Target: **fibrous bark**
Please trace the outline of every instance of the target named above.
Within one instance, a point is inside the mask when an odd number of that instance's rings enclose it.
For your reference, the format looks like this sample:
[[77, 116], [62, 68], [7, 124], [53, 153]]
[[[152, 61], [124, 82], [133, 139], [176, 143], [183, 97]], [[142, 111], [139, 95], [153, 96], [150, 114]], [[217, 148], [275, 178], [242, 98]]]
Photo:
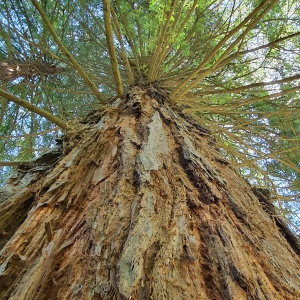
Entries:
[[[54, 164], [58, 157], [51, 161], [49, 168], [40, 170], [33, 166], [28, 169], [20, 168], [18, 173], [2, 190], [6, 200], [1, 202], [0, 213], [8, 210], [5, 223], [0, 223], [0, 228], [6, 236], [0, 258], [0, 299], [238, 299], [298, 299], [300, 295], [300, 259], [251, 190], [249, 184], [238, 175], [215, 147], [211, 133], [171, 105], [165, 92], [153, 86], [136, 86], [102, 112], [93, 112], [85, 120], [69, 122], [59, 161]], [[14, 211], [20, 215], [18, 222], [13, 223]]]

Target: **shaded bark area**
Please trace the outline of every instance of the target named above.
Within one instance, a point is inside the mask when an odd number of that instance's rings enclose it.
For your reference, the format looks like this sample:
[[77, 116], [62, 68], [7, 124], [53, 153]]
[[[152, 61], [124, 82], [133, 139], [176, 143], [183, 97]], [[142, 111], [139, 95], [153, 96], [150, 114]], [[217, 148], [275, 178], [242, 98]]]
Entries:
[[[30, 210], [14, 229], [10, 239], [6, 240], [0, 254], [0, 299], [260, 299], [298, 299], [300, 295], [300, 260], [256, 197], [249, 186], [229, 165], [214, 146], [214, 141], [209, 131], [203, 128], [170, 104], [165, 92], [153, 87], [137, 87], [131, 89], [123, 99], [118, 99], [103, 112], [94, 112], [82, 122], [75, 121], [69, 122], [61, 159], [45, 173], [34, 173], [31, 168], [26, 172], [31, 176], [26, 188], [30, 193]], [[21, 180], [17, 177], [9, 183], [16, 188], [6, 200], [19, 206], [18, 192], [22, 190]]]
[[293, 233], [287, 225], [282, 217], [283, 216], [278, 215], [278, 214], [275, 207], [272, 203], [270, 199], [270, 192], [268, 189], [253, 187], [252, 190], [253, 192], [261, 203], [263, 207], [264, 211], [265, 211], [269, 214], [276, 224], [280, 231], [285, 237], [287, 241], [293, 249], [299, 256], [300, 254], [300, 241], [298, 237]]
[[8, 60], [2, 60], [0, 63], [0, 80], [11, 81], [15, 79], [20, 77], [31, 78], [37, 76], [43, 77], [58, 74], [65, 71], [65, 68], [53, 65], [53, 64], [42, 63], [32, 62], [27, 62]]
[[62, 153], [61, 146], [58, 145], [58, 147], [46, 153], [32, 163], [28, 163], [20, 164], [17, 171], [12, 174], [9, 180], [4, 188], [0, 188], [0, 205], [1, 209], [0, 228], [0, 250], [4, 245], [12, 236], [25, 220], [28, 212], [34, 203], [35, 197], [35, 192], [37, 189], [33, 184], [41, 177], [46, 175], [54, 164], [58, 161]]

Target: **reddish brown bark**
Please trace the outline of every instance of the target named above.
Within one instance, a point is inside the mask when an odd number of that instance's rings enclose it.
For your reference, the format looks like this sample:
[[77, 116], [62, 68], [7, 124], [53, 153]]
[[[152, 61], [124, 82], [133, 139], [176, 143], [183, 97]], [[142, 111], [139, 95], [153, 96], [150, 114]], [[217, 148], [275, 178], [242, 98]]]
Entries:
[[27, 62], [8, 60], [2, 60], [0, 63], [0, 80], [11, 81], [19, 77], [31, 78], [35, 76], [39, 76], [43, 77], [45, 76], [54, 75], [62, 72], [65, 70], [63, 67], [59, 67], [52, 64], [42, 63], [31, 62]]
[[0, 227], [3, 239], [0, 263], [0, 299], [245, 299], [300, 299], [300, 259], [253, 193], [250, 186], [231, 167], [215, 147], [211, 133], [169, 104], [165, 93], [152, 87], [145, 88], [135, 87], [122, 100], [118, 99], [104, 112], [94, 112], [82, 122], [74, 121], [69, 123], [60, 160], [54, 164], [58, 157], [45, 158], [31, 166], [24, 165], [4, 189], [0, 210], [2, 217]]

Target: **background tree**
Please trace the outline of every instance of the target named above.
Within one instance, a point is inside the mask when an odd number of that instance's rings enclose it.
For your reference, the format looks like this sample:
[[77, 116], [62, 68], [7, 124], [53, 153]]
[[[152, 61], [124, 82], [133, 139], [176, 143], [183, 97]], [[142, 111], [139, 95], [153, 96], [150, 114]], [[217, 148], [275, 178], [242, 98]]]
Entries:
[[[264, 189], [256, 193], [283, 232], [288, 232], [285, 222], [297, 233], [299, 224], [299, 141], [300, 137], [299, 104], [299, 4], [295, 1], [118, 1], [42, 1], [31, 2], [5, 1], [1, 3], [0, 49], [1, 140], [2, 179], [10, 172], [9, 166], [19, 164], [19, 170], [4, 189], [4, 202], [2, 226], [3, 232], [3, 265], [2, 283], [13, 297], [42, 299], [51, 288], [50, 281], [56, 286], [51, 297], [85, 297], [89, 299], [121, 297], [164, 297], [174, 299], [176, 293], [184, 297], [199, 295], [213, 299], [220, 297], [231, 299], [246, 297], [295, 299], [300, 278], [295, 267], [297, 259], [277, 232], [266, 236], [270, 222], [253, 196], [243, 197], [238, 190], [248, 193], [249, 188], [235, 176], [225, 160], [210, 145], [214, 144], [238, 171], [252, 184]], [[69, 281], [64, 276], [72, 264], [66, 257], [74, 257], [74, 253], [98, 270], [101, 286], [90, 295], [91, 287], [80, 282], [86, 273], [80, 273], [81, 261], [76, 263]], [[86, 216], [79, 215], [78, 207], [89, 207], [84, 199], [95, 199], [97, 193], [111, 200], [114, 208], [124, 201], [129, 204], [121, 209], [123, 216], [117, 217], [105, 201]], [[167, 276], [169, 283], [162, 286], [157, 282], [163, 261], [174, 256], [183, 261], [174, 263], [179, 274]], [[166, 217], [149, 218], [152, 207], [180, 223], [170, 223], [168, 229], [175, 235], [173, 244], [158, 230], [165, 227]], [[174, 199], [184, 199], [188, 205], [182, 209], [184, 216], [190, 215], [189, 225], [196, 227], [194, 234], [187, 234], [181, 225], [182, 215], [173, 209], [179, 205]], [[167, 179], [166, 192], [161, 197], [170, 200], [170, 206], [153, 207], [144, 199], [163, 193], [162, 187], [154, 189]], [[275, 265], [263, 263], [263, 252], [272, 257], [267, 245], [259, 240], [260, 225], [262, 237], [277, 249]], [[48, 153], [36, 162], [24, 163], [55, 147], [55, 141], [64, 131], [63, 154], [58, 150]], [[95, 261], [97, 256], [105, 264], [104, 254], [112, 256], [106, 268], [114, 270], [109, 281]], [[113, 244], [108, 235], [123, 232], [115, 241], [124, 244], [128, 234], [123, 250], [117, 247], [109, 252], [97, 248], [101, 244], [103, 249]], [[285, 284], [280, 277], [288, 277], [280, 251], [287, 255], [295, 276]], [[158, 173], [155, 180], [142, 173], [153, 168], [149, 161], [159, 169], [163, 166], [172, 171]], [[142, 222], [150, 223], [161, 237], [145, 239], [138, 230], [151, 236], [149, 229], [143, 228]], [[238, 253], [244, 238], [253, 244], [245, 254]], [[288, 240], [294, 252], [300, 251], [298, 242], [289, 232]], [[151, 287], [141, 274], [151, 270]], [[14, 289], [20, 270], [25, 274], [20, 285]], [[193, 115], [196, 122], [181, 113], [175, 102], [184, 111]], [[246, 234], [242, 238], [231, 228], [232, 224]], [[92, 235], [96, 232], [109, 240], [100, 242]], [[125, 117], [129, 114], [139, 118], [134, 125]], [[96, 211], [103, 215], [102, 226], [90, 225], [99, 222]], [[85, 174], [83, 185], [74, 173]], [[127, 158], [131, 167], [119, 169]], [[183, 179], [172, 186], [176, 174]], [[258, 261], [251, 266], [244, 263], [249, 259]], [[136, 203], [142, 203], [138, 214], [134, 209]], [[35, 248], [45, 252], [41, 257], [34, 252]], [[141, 248], [134, 248], [139, 240], [145, 243]], [[20, 216], [17, 222], [11, 223], [16, 212]], [[184, 124], [190, 130], [190, 136], [182, 129]], [[239, 184], [227, 183], [232, 176]], [[165, 161], [154, 160], [162, 155], [167, 157]], [[97, 149], [95, 137], [99, 145], [112, 144]], [[70, 167], [70, 173], [62, 170], [64, 165]], [[40, 271], [47, 266], [50, 270], [47, 274]], [[135, 144], [139, 151], [130, 148], [130, 143]], [[40, 220], [41, 231], [33, 219]], [[129, 128], [138, 133], [135, 139]], [[102, 138], [96, 132], [104, 129]], [[133, 176], [126, 179], [125, 170]], [[127, 179], [137, 187], [125, 184]], [[32, 234], [20, 237], [22, 231]], [[200, 276], [197, 284], [191, 278]], [[160, 144], [154, 149], [150, 142]], [[29, 269], [28, 262], [37, 264]], [[172, 110], [179, 116], [176, 122]], [[122, 224], [119, 230], [112, 224]], [[200, 195], [206, 199], [199, 204]], [[284, 220], [274, 217], [280, 213]], [[220, 223], [213, 221], [221, 215]], [[276, 283], [283, 291], [275, 290]], [[250, 230], [257, 231], [251, 238]], [[189, 284], [194, 286], [189, 295]], [[159, 129], [163, 135], [154, 135]], [[150, 187], [141, 184], [150, 181]], [[120, 104], [116, 97], [125, 100]], [[64, 207], [54, 206], [54, 201]], [[192, 244], [191, 238], [200, 242]], [[226, 251], [236, 253], [231, 257]], [[260, 279], [255, 281], [255, 271]], [[265, 269], [271, 270], [267, 277]], [[86, 152], [80, 153], [79, 146]], [[270, 205], [269, 199], [277, 206]]]

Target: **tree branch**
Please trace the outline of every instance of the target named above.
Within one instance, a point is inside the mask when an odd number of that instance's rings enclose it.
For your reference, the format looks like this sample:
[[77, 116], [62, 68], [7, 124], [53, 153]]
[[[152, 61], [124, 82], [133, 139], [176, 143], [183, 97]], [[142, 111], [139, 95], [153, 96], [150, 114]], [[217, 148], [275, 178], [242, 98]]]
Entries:
[[111, 11], [114, 19], [115, 26], [117, 38], [119, 42], [121, 49], [121, 57], [125, 66], [130, 84], [134, 84], [134, 76], [130, 65], [129, 62], [126, 52], [123, 39], [122, 34], [121, 28], [116, 14], [113, 8], [114, 7], [111, 7]]
[[163, 27], [160, 27], [154, 51], [149, 68], [148, 77], [149, 82], [151, 82], [155, 81], [155, 74], [160, 67], [161, 62], [160, 58], [161, 54], [162, 53], [164, 48], [167, 48], [169, 41], [169, 37], [167, 36], [166, 38], [166, 34], [176, 5], [176, 0], [173, 0], [171, 6], [170, 10], [166, 15], [166, 21]]
[[[251, 21], [248, 25], [244, 32], [239, 36], [238, 40], [244, 37], [244, 33], [248, 31], [254, 27], [254, 26], [261, 18], [278, 0], [273, 0], [269, 6], [265, 8], [268, 4], [269, 1], [264, 1], [255, 9], [236, 27], [231, 30], [216, 46], [204, 59], [200, 65], [196, 68], [192, 74], [185, 79], [171, 94], [170, 96], [174, 98], [177, 93], [176, 99], [181, 97], [197, 84], [205, 77], [213, 71], [221, 62], [224, 58], [223, 55], [228, 53], [230, 49], [235, 46], [231, 46], [236, 42], [230, 44], [229, 48], [227, 48], [220, 58], [219, 58], [215, 64], [200, 75], [200, 77], [195, 80], [196, 75], [201, 71], [218, 52], [230, 38], [246, 25], [250, 21]], [[263, 11], [258, 17], [257, 15], [262, 9]], [[187, 83], [190, 86], [186, 87]]]
[[22, 163], [29, 163], [33, 161], [0, 161], [0, 166], [3, 167], [12, 167], [17, 166]]
[[106, 32], [106, 36], [110, 58], [111, 63], [114, 76], [117, 90], [118, 96], [122, 97], [123, 95], [123, 88], [122, 81], [119, 70], [118, 65], [115, 48], [114, 46], [113, 37], [112, 24], [111, 19], [110, 4], [109, 0], [103, 0], [104, 19], [105, 23]]
[[216, 90], [208, 91], [204, 91], [193, 93], [193, 96], [208, 95], [217, 94], [236, 93], [253, 88], [262, 87], [279, 84], [287, 83], [295, 80], [299, 80], [300, 79], [300, 75], [297, 75], [293, 76], [268, 82], [262, 82], [254, 83], [247, 85], [234, 88], [229, 88]]
[[99, 99], [100, 103], [104, 104], [105, 102], [104, 96], [102, 95], [96, 86], [91, 80], [89, 77], [81, 67], [77, 61], [66, 48], [61, 41], [57, 35], [46, 15], [39, 3], [35, 0], [31, 0], [31, 1], [38, 11], [40, 15], [45, 23], [49, 31], [60, 49], [66, 56], [84, 80], [89, 87], [90, 87], [97, 98]]
[[63, 129], [67, 128], [66, 127], [66, 123], [61, 119], [52, 115], [52, 114], [45, 110], [37, 107], [30, 103], [6, 91], [2, 89], [0, 89], [0, 96], [1, 96], [9, 100], [14, 102], [19, 105], [39, 115], [44, 117], [48, 120], [54, 123]]

